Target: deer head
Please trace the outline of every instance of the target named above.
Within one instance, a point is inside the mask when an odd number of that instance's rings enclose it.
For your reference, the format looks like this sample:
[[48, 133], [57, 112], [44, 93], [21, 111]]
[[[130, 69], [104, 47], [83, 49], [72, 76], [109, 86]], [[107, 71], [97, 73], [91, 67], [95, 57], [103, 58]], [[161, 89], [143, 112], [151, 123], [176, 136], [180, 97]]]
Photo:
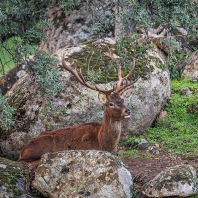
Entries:
[[122, 99], [118, 93], [112, 93], [109, 95], [107, 95], [107, 96], [102, 93], [99, 93], [98, 97], [100, 102], [102, 103], [105, 109], [104, 110], [105, 113], [114, 120], [119, 120], [125, 118], [129, 118], [130, 116], [130, 111], [124, 104], [124, 99]]

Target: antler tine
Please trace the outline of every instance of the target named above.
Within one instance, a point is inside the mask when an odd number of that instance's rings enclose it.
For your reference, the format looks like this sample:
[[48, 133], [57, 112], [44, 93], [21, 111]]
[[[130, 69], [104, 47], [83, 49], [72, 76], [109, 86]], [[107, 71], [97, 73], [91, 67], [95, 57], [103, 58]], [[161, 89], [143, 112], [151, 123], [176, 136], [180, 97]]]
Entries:
[[135, 66], [135, 59], [133, 59], [133, 61], [132, 66], [130, 71], [124, 78], [125, 81], [128, 77], [130, 77], [134, 70]]
[[[109, 53], [104, 53], [104, 55], [112, 60], [117, 64], [118, 68], [118, 81], [117, 83], [115, 92], [117, 92], [117, 93], [124, 89], [125, 88], [135, 83], [139, 78], [139, 77], [133, 81], [129, 83], [128, 82], [128, 78], [130, 77], [134, 70], [135, 66], [135, 60], [133, 60], [132, 65], [132, 67], [129, 73], [124, 77], [122, 77], [122, 67], [119, 61], [119, 60], [114, 57], [113, 56], [112, 52], [108, 45], [107, 44], [108, 52]], [[126, 84], [124, 85], [122, 85], [125, 80], [126, 82]]]
[[128, 87], [134, 84], [140, 77], [139, 75], [135, 80], [129, 83], [127, 83], [127, 84], [124, 88]]
[[[119, 60], [114, 57], [111, 50], [107, 44], [108, 52], [109, 53], [104, 53], [104, 57], [105, 56], [113, 60], [117, 65], [117, 66], [121, 68], [121, 64], [120, 64]], [[121, 72], [120, 75], [121, 77]]]
[[122, 72], [121, 68], [122, 68], [120, 63], [119, 60], [114, 57], [111, 50], [107, 44], [108, 52], [109, 53], [104, 53], [104, 57], [105, 56], [109, 58], [115, 62], [118, 67], [118, 81], [117, 85], [120, 84], [121, 86], [122, 81], [123, 83], [122, 78]]
[[[100, 89], [96, 86], [98, 85], [95, 85], [90, 87], [90, 85], [85, 81], [82, 73], [82, 69], [80, 67], [80, 77], [83, 81], [85, 86], [89, 87], [90, 88], [93, 87], [94, 89], [95, 90], [102, 92], [102, 90], [100, 91]], [[105, 89], [104, 91], [106, 91]]]
[[[128, 87], [134, 84], [140, 77], [139, 76], [133, 81], [128, 83], [128, 78], [130, 77], [134, 70], [135, 66], [135, 60], [133, 60], [132, 66], [130, 72], [124, 77], [120, 80], [119, 79], [119, 84], [117, 84], [116, 91], [117, 92], [119, 92], [127, 87]], [[126, 81], [126, 84], [124, 85], [121, 84], [125, 81]]]
[[82, 76], [82, 71], [80, 68], [80, 76], [77, 71], [77, 67], [78, 66], [74, 65], [74, 61], [73, 61], [71, 65], [73, 65], [75, 66], [73, 67], [72, 67], [67, 64], [66, 63], [64, 59], [64, 54], [63, 52], [62, 59], [62, 64], [63, 68], [70, 72], [78, 81], [79, 82], [83, 85], [93, 90], [94, 90], [104, 93], [106, 95], [108, 95], [115, 90], [111, 89], [112, 90], [106, 90], [99, 88], [95, 85], [93, 86], [89, 84], [85, 81], [83, 75]]
[[63, 54], [62, 60], [62, 64], [63, 68], [70, 72], [72, 75], [73, 73], [73, 77], [74, 75], [78, 81], [83, 85], [85, 84], [84, 79], [79, 76], [77, 72], [77, 68], [74, 64], [74, 60], [71, 65], [74, 65], [74, 67], [69, 66], [65, 61], [64, 59], [64, 55]]

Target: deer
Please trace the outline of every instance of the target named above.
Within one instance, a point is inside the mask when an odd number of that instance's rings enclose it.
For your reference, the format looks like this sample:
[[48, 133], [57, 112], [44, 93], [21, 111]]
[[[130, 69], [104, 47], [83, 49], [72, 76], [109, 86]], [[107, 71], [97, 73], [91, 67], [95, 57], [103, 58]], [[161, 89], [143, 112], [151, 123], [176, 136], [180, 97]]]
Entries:
[[102, 103], [104, 112], [103, 116], [102, 123], [94, 122], [82, 124], [75, 126], [69, 126], [48, 132], [41, 132], [39, 136], [29, 141], [23, 148], [20, 153], [18, 160], [20, 162], [24, 162], [30, 164], [35, 164], [39, 163], [40, 159], [43, 154], [51, 152], [55, 152], [67, 150], [96, 150], [107, 151], [116, 154], [117, 150], [117, 146], [120, 138], [121, 132], [121, 120], [125, 119], [130, 117], [131, 111], [126, 107], [124, 103], [124, 99], [121, 98], [120, 93], [123, 90], [127, 87], [131, 86], [137, 81], [139, 77], [134, 80], [130, 82], [128, 79], [134, 71], [135, 65], [135, 60], [132, 61], [132, 66], [130, 71], [126, 76], [122, 77], [122, 68], [120, 63], [118, 59], [114, 57], [112, 52], [108, 46], [108, 52], [104, 53], [104, 55], [116, 63], [118, 67], [117, 70], [118, 76], [118, 80], [116, 85], [109, 90], [104, 89], [100, 88], [96, 85], [93, 85], [85, 81], [81, 69], [79, 74], [76, 68], [78, 67], [74, 64], [74, 60], [71, 64], [66, 63], [63, 52], [62, 61], [62, 67], [69, 72], [76, 78], [79, 83], [88, 88], [99, 92], [98, 97], [99, 101]]

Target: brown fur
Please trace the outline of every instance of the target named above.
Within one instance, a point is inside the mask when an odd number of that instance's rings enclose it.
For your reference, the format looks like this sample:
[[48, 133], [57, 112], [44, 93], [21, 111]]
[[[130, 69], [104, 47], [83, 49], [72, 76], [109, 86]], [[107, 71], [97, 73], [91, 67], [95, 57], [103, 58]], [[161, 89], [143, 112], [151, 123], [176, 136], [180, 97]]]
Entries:
[[117, 152], [117, 144], [119, 140], [121, 132], [121, 119], [125, 117], [130, 115], [130, 110], [124, 105], [124, 101], [120, 97], [118, 93], [113, 93], [106, 97], [106, 101], [104, 103], [104, 115], [103, 120], [101, 124], [97, 123], [89, 123], [76, 126], [71, 126], [59, 129], [49, 132], [42, 132], [38, 137], [31, 140], [21, 151], [18, 161], [24, 161], [30, 163], [38, 162], [42, 155], [48, 152], [54, 152], [66, 150], [100, 150], [112, 152]]

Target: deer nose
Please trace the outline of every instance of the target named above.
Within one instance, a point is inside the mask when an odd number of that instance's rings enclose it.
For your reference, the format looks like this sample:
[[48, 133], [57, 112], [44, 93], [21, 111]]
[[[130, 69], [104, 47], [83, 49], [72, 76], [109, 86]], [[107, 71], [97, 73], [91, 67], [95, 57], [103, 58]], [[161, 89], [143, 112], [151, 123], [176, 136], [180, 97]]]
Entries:
[[126, 109], [125, 112], [127, 115], [130, 115], [131, 112], [130, 109]]

